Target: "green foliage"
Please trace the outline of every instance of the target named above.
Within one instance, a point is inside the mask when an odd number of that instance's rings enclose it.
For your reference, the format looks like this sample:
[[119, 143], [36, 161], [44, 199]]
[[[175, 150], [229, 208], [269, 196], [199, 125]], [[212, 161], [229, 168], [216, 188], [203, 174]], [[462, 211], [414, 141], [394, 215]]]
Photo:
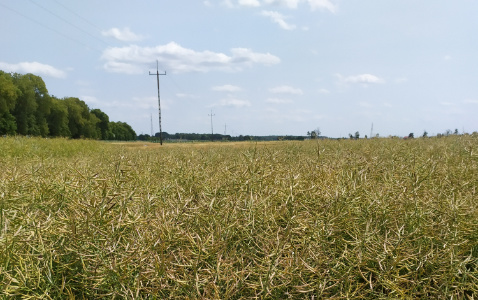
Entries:
[[125, 141], [132, 140], [136, 140], [136, 134], [132, 128], [126, 123], [122, 122], [109, 122], [109, 127], [111, 130], [110, 140], [120, 140]]
[[90, 111], [92, 112], [91, 113], [97, 117], [99, 121], [97, 124], [97, 126], [99, 130], [99, 135], [102, 140], [107, 140], [110, 135], [111, 137], [111, 134], [109, 126], [110, 123], [108, 115], [100, 110], [101, 109], [94, 109]]
[[478, 293], [478, 206], [476, 192], [478, 173], [477, 136], [451, 136], [445, 138], [411, 139], [325, 140], [321, 141], [250, 143], [166, 144], [161, 147], [144, 142], [121, 145], [86, 140], [2, 138], [0, 148], [0, 294], [6, 298], [91, 299], [351, 299], [470, 299]]
[[50, 132], [51, 136], [62, 137], [68, 137], [72, 135], [69, 129], [69, 119], [68, 108], [66, 102], [62, 100], [52, 97], [51, 100], [52, 101], [51, 106], [51, 111], [48, 120]]
[[[30, 74], [11, 74], [0, 71], [0, 135], [16, 135], [14, 134], [48, 137], [64, 137], [98, 139], [112, 139], [114, 135], [111, 131], [109, 117], [99, 109], [90, 110], [86, 103], [78, 98], [70, 97], [63, 99], [58, 99], [49, 95], [46, 87], [41, 77]], [[123, 140], [133, 140], [137, 137], [133, 129], [126, 123], [122, 123], [116, 127], [117, 135]]]

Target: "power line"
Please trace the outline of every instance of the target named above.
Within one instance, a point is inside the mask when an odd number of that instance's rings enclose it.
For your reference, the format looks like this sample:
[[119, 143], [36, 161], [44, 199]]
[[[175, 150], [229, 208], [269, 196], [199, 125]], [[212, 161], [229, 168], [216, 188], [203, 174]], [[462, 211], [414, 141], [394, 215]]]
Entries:
[[93, 23], [78, 14], [61, 3], [55, 0], [52, 0], [56, 3], [61, 6], [66, 10], [75, 15], [82, 20], [98, 30], [101, 31], [101, 28], [100, 28]]
[[18, 11], [7, 6], [1, 3], [0, 2], [0, 6], [2, 6], [11, 11], [45, 28], [65, 38], [82, 45], [88, 48], [92, 48], [98, 52], [102, 52], [101, 50], [97, 49], [86, 44], [69, 36], [58, 31], [34, 19], [23, 14]]
[[72, 23], [64, 18], [60, 16], [48, 9], [32, 0], [28, 0], [32, 3], [49, 13], [54, 16], [73, 27], [82, 32], [99, 41], [107, 45], [108, 45], [106, 42], [100, 39]]

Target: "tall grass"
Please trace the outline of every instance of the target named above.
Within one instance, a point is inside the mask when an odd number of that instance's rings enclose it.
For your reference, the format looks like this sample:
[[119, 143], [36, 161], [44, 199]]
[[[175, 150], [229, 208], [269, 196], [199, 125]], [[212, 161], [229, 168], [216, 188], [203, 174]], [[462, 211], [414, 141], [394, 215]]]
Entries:
[[391, 139], [218, 144], [156, 145], [140, 143], [117, 145], [91, 141], [47, 140], [3, 137], [0, 141], [0, 290], [4, 297], [16, 296], [48, 299], [65, 298], [195, 298], [215, 299], [424, 298], [471, 299], [478, 291], [478, 139], [471, 137], [450, 137], [439, 139], [395, 140]]

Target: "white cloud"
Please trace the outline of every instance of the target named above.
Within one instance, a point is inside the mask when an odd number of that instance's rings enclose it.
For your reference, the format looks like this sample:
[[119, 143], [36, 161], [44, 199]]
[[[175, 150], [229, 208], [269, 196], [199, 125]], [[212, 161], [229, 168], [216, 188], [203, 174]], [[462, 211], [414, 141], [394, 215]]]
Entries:
[[384, 107], [391, 108], [394, 106], [392, 104], [388, 102], [385, 102], [381, 105]]
[[268, 103], [281, 104], [292, 103], [293, 101], [289, 99], [275, 98], [270, 98], [266, 99], [267, 104]]
[[465, 99], [463, 102], [467, 104], [478, 104], [478, 99]]
[[301, 0], [265, 0], [265, 3], [268, 4], [285, 6], [292, 9], [296, 9], [297, 8], [300, 1]]
[[308, 3], [312, 11], [316, 10], [317, 9], [324, 9], [328, 10], [333, 13], [335, 13], [337, 10], [337, 6], [333, 4], [331, 0], [307, 0]]
[[[157, 109], [158, 102], [158, 98], [153, 96], [150, 96], [146, 97], [134, 97], [132, 98], [134, 107], [138, 107], [142, 109]], [[161, 102], [161, 109], [166, 109], [165, 101], [163, 99]]]
[[222, 2], [222, 6], [223, 5], [229, 8], [233, 8], [234, 6], [234, 5], [231, 0], [225, 0]]
[[240, 87], [232, 85], [227, 84], [225, 85], [219, 86], [215, 86], [211, 88], [214, 91], [234, 92], [237, 92], [243, 90]]
[[209, 51], [197, 51], [183, 47], [175, 42], [171, 42], [167, 44], [154, 47], [141, 47], [136, 45], [132, 45], [124, 47], [115, 47], [106, 49], [102, 55], [102, 59], [106, 61], [104, 68], [109, 71], [114, 72], [132, 74], [138, 74], [143, 73], [151, 67], [152, 63], [158, 60], [163, 68], [174, 73], [191, 72], [226, 71], [232, 72], [240, 71], [255, 64], [260, 64], [268, 66], [280, 63], [280, 58], [269, 53], [258, 53], [246, 48], [233, 48], [230, 55]]
[[257, 0], [239, 0], [238, 3], [239, 5], [244, 6], [254, 7], [258, 7], [260, 6], [260, 2]]
[[300, 89], [285, 85], [281, 85], [283, 86], [279, 86], [269, 89], [270, 92], [275, 93], [282, 93], [289, 94], [302, 95], [303, 93], [304, 92]]
[[0, 62], [0, 69], [7, 72], [30, 73], [39, 76], [48, 76], [58, 78], [66, 78], [66, 72], [65, 72], [54, 67], [49, 65], [36, 62], [22, 62], [15, 64], [11, 64], [3, 62]]
[[196, 95], [184, 93], [176, 93], [176, 97], [181, 98], [199, 98]]
[[282, 29], [288, 30], [292, 30], [296, 29], [296, 26], [294, 25], [288, 24], [285, 20], [286, 17], [279, 13], [280, 12], [272, 11], [262, 11], [261, 15], [267, 17], [269, 17], [273, 22], [278, 24]]
[[341, 82], [348, 83], [370, 84], [382, 83], [386, 82], [384, 80], [376, 76], [369, 74], [362, 74], [353, 76], [343, 77], [342, 75], [338, 74], [337, 76]]
[[324, 88], [323, 88], [319, 90], [319, 93], [324, 94], [330, 94], [330, 91]]
[[116, 28], [112, 28], [108, 30], [102, 31], [102, 36], [112, 37], [118, 40], [126, 42], [130, 42], [139, 41], [143, 39], [144, 39], [144, 37], [140, 35], [134, 33], [127, 27], [126, 27], [122, 29]]
[[321, 10], [325, 9], [331, 11], [329, 12], [335, 13], [337, 10], [337, 5], [333, 4], [333, 0], [265, 0], [263, 1], [267, 4], [284, 6], [291, 9], [297, 9], [299, 4], [299, 3], [304, 2], [308, 3], [309, 6], [312, 11], [319, 9]]
[[451, 102], [443, 101], [439, 103], [442, 105], [445, 106], [455, 106], [456, 104]]
[[374, 106], [368, 102], [362, 101], [358, 103], [359, 105], [359, 106], [367, 108], [371, 108]]
[[211, 2], [206, 0], [207, 1], [203, 1], [203, 3], [205, 6], [212, 7], [212, 3]]
[[229, 98], [225, 99], [221, 99], [221, 102], [220, 100], [219, 104], [213, 106], [223, 106], [240, 108], [245, 107], [250, 107], [251, 105], [250, 101], [246, 100], [237, 99], [233, 98]]
[[94, 96], [88, 96], [84, 95], [79, 98], [88, 104], [95, 104], [95, 105], [99, 103], [98, 99]]

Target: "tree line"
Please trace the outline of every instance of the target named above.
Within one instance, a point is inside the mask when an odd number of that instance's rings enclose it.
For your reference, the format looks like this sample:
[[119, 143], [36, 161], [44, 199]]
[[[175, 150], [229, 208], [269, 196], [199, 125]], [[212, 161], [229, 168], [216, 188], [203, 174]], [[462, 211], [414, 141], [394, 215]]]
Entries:
[[31, 74], [6, 73], [0, 70], [0, 135], [26, 135], [48, 137], [67, 137], [76, 139], [83, 138], [109, 140], [136, 140], [136, 133], [126, 122], [110, 122], [108, 115], [99, 109], [90, 109], [84, 101], [74, 97], [67, 97], [60, 99], [49, 94], [43, 79], [39, 76]]
[[[195, 133], [178, 133], [170, 134], [166, 132], [163, 132], [162, 135], [163, 140], [168, 141], [234, 141], [266, 141], [289, 140], [303, 140], [306, 138], [302, 136], [261, 136], [242, 135], [235, 136], [219, 134]], [[158, 132], [152, 137], [148, 134], [141, 134], [138, 136], [138, 140], [155, 142], [159, 141], [159, 137], [160, 133]]]

